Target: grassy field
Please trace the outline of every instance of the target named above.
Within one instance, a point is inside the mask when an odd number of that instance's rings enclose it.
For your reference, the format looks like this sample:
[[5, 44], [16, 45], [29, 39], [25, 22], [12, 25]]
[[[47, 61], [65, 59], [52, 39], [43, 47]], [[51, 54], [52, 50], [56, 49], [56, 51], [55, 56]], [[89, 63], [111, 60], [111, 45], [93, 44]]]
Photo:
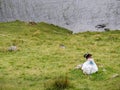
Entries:
[[[13, 22], [0, 23], [0, 90], [58, 90], [63, 90], [62, 88], [59, 87], [55, 89], [55, 85], [54, 83], [58, 81], [59, 82], [64, 84], [67, 86], [64, 90], [115, 90], [120, 90], [120, 31], [118, 30], [114, 31], [98, 32], [86, 32], [75, 34], [73, 34], [69, 31], [63, 28], [56, 26], [44, 23], [28, 23], [17, 21]], [[84, 75], [81, 70], [76, 70], [74, 69], [76, 65], [83, 63], [85, 60], [82, 56], [87, 52], [88, 52], [92, 54], [99, 68], [99, 72], [96, 73], [88, 76], [89, 75]], [[18, 50], [10, 52], [8, 49], [13, 44], [17, 46]]]

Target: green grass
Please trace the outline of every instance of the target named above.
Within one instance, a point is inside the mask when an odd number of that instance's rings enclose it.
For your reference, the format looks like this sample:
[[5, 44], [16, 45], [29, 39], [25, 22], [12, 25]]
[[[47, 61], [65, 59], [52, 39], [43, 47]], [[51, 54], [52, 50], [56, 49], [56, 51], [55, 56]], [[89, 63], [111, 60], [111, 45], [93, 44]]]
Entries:
[[[55, 78], [62, 76], [67, 76], [70, 84], [71, 85], [64, 90], [120, 90], [120, 35], [120, 31], [118, 30], [114, 31], [100, 32], [87, 32], [75, 34], [73, 34], [69, 31], [63, 28], [45, 23], [37, 23], [36, 25], [32, 25], [28, 23], [17, 21], [13, 22], [0, 23], [0, 90], [44, 90], [48, 88], [49, 87], [53, 88], [52, 83], [56, 80]], [[84, 62], [83, 54], [87, 52], [92, 53], [95, 60], [99, 68], [99, 72], [89, 76], [83, 74], [81, 70], [74, 70], [75, 66]], [[12, 45], [14, 44], [18, 47], [18, 51], [12, 52], [7, 51], [8, 47]], [[119, 76], [114, 78], [110, 78], [115, 74], [119, 74]], [[61, 44], [65, 46], [65, 48], [60, 47]]]

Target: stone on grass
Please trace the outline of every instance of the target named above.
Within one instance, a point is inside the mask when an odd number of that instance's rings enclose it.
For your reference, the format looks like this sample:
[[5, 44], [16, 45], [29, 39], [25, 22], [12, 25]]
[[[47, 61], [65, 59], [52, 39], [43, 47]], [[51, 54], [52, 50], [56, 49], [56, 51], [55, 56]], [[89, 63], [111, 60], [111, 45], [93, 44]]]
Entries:
[[80, 64], [76, 66], [75, 69], [81, 69], [82, 68], [82, 64]]
[[65, 49], [65, 46], [62, 44], [58, 45], [61, 46], [59, 47]]
[[119, 74], [116, 74], [112, 75], [111, 79], [114, 78], [119, 77]]
[[17, 51], [17, 46], [10, 46], [8, 49], [8, 51]]

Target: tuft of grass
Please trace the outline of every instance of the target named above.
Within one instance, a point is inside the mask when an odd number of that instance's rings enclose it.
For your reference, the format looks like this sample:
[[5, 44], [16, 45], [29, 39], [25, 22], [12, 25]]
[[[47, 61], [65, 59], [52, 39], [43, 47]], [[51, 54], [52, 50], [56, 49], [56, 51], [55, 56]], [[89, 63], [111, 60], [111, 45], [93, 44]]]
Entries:
[[[70, 81], [69, 81], [68, 76], [60, 76], [53, 79], [52, 81], [47, 82], [47, 85], [45, 85], [46, 90], [64, 90], [68, 88], [70, 88]], [[48, 85], [48, 83], [50, 84]], [[48, 86], [47, 86], [48, 85]]]
[[56, 89], [61, 90], [66, 88], [69, 87], [69, 81], [67, 76], [65, 77], [58, 77], [54, 82], [54, 84], [53, 84]]

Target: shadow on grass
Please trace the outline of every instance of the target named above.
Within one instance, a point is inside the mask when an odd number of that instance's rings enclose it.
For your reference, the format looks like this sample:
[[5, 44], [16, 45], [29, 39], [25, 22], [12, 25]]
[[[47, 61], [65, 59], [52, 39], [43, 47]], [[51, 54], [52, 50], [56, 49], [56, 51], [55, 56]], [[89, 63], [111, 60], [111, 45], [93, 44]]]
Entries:
[[99, 71], [89, 76], [90, 80], [95, 81], [97, 81], [106, 80], [106, 76], [105, 75], [102, 71]]

